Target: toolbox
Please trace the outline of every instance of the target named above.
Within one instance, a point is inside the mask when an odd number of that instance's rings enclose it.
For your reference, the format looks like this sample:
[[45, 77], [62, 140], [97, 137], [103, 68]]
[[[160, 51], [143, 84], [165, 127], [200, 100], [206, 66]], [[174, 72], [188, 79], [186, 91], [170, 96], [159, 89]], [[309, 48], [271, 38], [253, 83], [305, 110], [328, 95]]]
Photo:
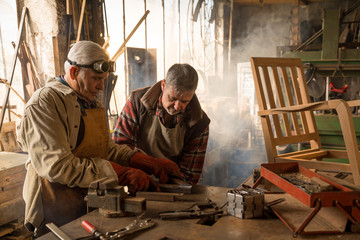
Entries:
[[26, 174], [25, 163], [28, 157], [27, 154], [16, 153], [10, 152], [0, 152], [0, 215], [0, 226], [8, 223], [12, 221], [21, 219], [24, 217], [25, 209], [25, 204], [22, 196], [22, 192], [25, 176]]
[[301, 166], [297, 163], [282, 163], [262, 164], [260, 169], [261, 175], [253, 187], [257, 187], [263, 179], [265, 179], [272, 183], [308, 207], [313, 209], [311, 212], [299, 226], [295, 228], [291, 226], [281, 213], [273, 210], [276, 215], [284, 222], [287, 227], [294, 232], [294, 235], [303, 234], [326, 233], [340, 233], [340, 231], [334, 230], [327, 230], [305, 231], [305, 227], [312, 221], [322, 208], [335, 208], [349, 221], [353, 223], [360, 223], [360, 193], [330, 180], [327, 178]]

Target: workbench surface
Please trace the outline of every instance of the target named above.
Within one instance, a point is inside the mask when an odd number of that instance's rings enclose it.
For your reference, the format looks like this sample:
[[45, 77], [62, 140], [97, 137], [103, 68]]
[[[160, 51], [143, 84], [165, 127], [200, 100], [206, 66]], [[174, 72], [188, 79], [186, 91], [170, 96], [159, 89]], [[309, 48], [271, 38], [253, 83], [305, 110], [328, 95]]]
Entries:
[[[155, 219], [156, 225], [152, 228], [132, 235], [124, 239], [151, 240], [180, 240], [191, 239], [200, 240], [204, 239], [208, 240], [243, 239], [241, 240], [262, 239], [287, 240], [293, 238], [293, 233], [286, 227], [284, 223], [277, 218], [267, 214], [266, 217], [259, 219], [242, 219], [228, 215], [222, 217], [211, 226], [207, 225], [198, 224], [199, 219], [167, 220], [162, 220], [158, 217], [160, 212], [176, 210], [182, 210], [192, 206], [195, 203], [200, 203], [210, 199], [219, 206], [223, 206], [226, 202], [226, 192], [230, 189], [221, 187], [203, 186], [197, 185], [192, 188], [193, 193], [185, 196], [182, 201], [169, 202], [147, 201], [146, 206], [147, 209], [144, 217]], [[61, 229], [73, 239], [81, 237], [85, 237], [90, 235], [81, 226], [81, 221], [86, 220], [96, 227], [100, 232], [104, 233], [122, 228], [131, 223], [136, 217], [106, 218], [102, 216], [95, 210], [61, 227]], [[344, 233], [340, 234], [304, 235], [297, 236], [298, 239], [319, 239], [340, 240], [338, 239], [351, 240], [360, 239], [360, 233]], [[37, 239], [41, 240], [48, 239], [59, 239], [51, 232]]]

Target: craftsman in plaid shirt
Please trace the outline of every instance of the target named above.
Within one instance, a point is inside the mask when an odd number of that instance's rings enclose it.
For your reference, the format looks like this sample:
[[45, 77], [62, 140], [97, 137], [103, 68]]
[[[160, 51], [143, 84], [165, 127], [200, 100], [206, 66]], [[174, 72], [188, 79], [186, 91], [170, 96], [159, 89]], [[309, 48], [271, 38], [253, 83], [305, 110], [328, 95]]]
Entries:
[[119, 144], [126, 144], [132, 147], [137, 147], [143, 150], [151, 156], [171, 159], [178, 164], [187, 181], [192, 184], [196, 184], [200, 177], [202, 170], [205, 156], [209, 133], [209, 126], [210, 120], [202, 109], [195, 93], [197, 85], [198, 77], [195, 69], [187, 64], [175, 64], [167, 71], [166, 79], [156, 83], [151, 87], [134, 90], [125, 105], [119, 118], [113, 134], [114, 141]]

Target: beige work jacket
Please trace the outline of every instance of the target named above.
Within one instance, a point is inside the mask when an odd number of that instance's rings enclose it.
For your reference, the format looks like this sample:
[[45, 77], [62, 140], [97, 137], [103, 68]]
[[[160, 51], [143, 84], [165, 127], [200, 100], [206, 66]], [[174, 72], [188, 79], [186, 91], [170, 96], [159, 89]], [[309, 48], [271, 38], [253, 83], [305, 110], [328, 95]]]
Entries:
[[41, 224], [44, 218], [41, 193], [41, 177], [45, 178], [51, 182], [55, 182], [66, 185], [69, 187], [76, 187], [87, 188], [90, 183], [101, 178], [105, 177], [117, 179], [117, 176], [111, 165], [107, 160], [113, 161], [124, 166], [129, 166], [129, 161], [135, 151], [124, 145], [118, 145], [114, 143], [112, 139], [109, 139], [108, 152], [108, 159], [92, 158], [78, 158], [73, 155], [72, 151], [76, 146], [81, 117], [80, 105], [77, 101], [77, 94], [69, 87], [61, 83], [55, 79], [50, 79], [44, 87], [36, 91], [25, 107], [24, 114], [17, 132], [18, 142], [22, 150], [29, 153], [29, 158], [26, 163], [27, 172], [23, 189], [23, 196], [26, 204], [25, 215], [25, 224], [30, 223], [35, 227], [35, 231]]

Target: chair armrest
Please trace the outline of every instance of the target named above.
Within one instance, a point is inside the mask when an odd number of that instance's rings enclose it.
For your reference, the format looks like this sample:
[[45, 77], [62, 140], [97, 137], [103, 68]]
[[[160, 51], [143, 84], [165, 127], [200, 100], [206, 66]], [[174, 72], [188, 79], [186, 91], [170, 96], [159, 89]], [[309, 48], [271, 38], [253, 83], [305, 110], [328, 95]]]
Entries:
[[352, 101], [347, 101], [347, 102], [351, 108], [352, 107], [360, 106], [360, 100], [350, 100]]
[[[341, 104], [349, 105], [346, 101], [339, 99], [333, 99], [335, 100], [324, 101], [305, 104], [290, 106], [284, 107], [258, 111], [258, 116], [263, 116], [275, 114], [279, 114], [295, 112], [311, 111], [322, 110], [328, 110], [335, 109]], [[356, 102], [360, 105], [360, 100], [355, 100], [353, 104]]]

